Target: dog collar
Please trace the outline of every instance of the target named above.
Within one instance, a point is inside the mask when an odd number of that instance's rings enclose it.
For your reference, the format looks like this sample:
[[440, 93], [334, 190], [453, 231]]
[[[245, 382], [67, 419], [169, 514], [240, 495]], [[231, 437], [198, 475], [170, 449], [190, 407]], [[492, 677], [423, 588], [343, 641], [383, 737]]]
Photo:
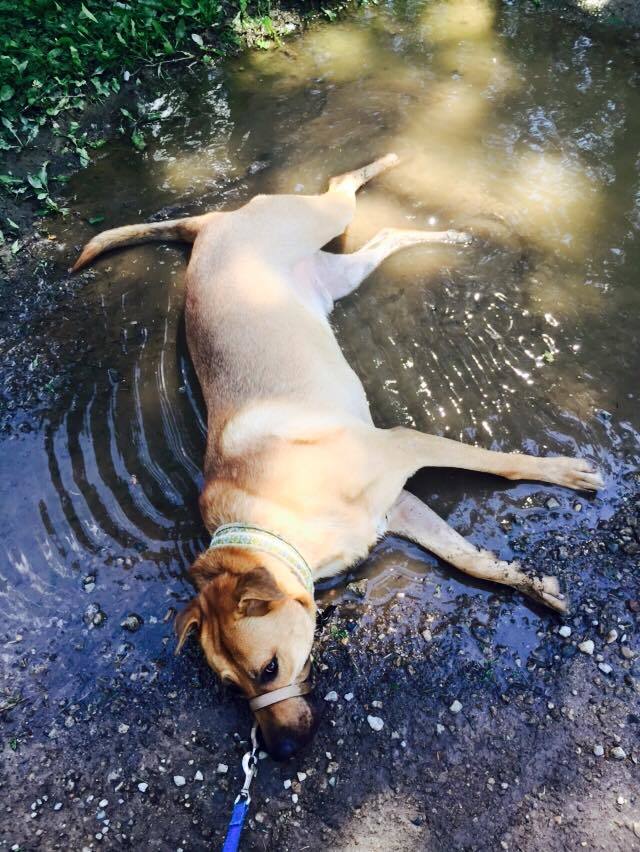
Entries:
[[239, 547], [272, 555], [284, 563], [313, 599], [314, 593], [314, 586], [312, 573], [309, 565], [299, 552], [289, 543], [275, 534], [261, 528], [252, 525], [241, 523], [230, 523], [218, 527], [212, 537], [209, 549], [219, 549], [229, 547]]

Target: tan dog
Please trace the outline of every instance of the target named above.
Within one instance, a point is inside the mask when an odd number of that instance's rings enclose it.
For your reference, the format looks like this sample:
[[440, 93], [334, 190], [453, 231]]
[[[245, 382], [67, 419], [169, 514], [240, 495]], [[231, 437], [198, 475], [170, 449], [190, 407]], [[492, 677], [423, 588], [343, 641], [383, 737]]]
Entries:
[[401, 427], [387, 430], [375, 427], [361, 383], [344, 358], [327, 320], [335, 301], [353, 291], [385, 258], [402, 247], [435, 241], [466, 242], [469, 238], [462, 233], [385, 230], [352, 255], [333, 255], [321, 250], [331, 239], [343, 233], [354, 215], [356, 189], [397, 161], [391, 154], [372, 164], [331, 180], [328, 192], [315, 196], [257, 196], [239, 210], [168, 222], [119, 228], [97, 236], [86, 246], [74, 269], [79, 269], [103, 251], [121, 245], [160, 239], [181, 239], [195, 243], [187, 272], [186, 323], [188, 344], [207, 405], [208, 436], [204, 469], [206, 484], [200, 499], [201, 514], [210, 533], [227, 524], [235, 525], [214, 535], [213, 546], [196, 560], [190, 572], [199, 593], [175, 620], [180, 647], [191, 629], [196, 630], [208, 662], [221, 677], [238, 685], [249, 699], [266, 693], [278, 701], [258, 710], [269, 698], [256, 700], [254, 707], [268, 750], [277, 758], [287, 757], [309, 739], [315, 726], [312, 705], [304, 695], [315, 624], [313, 589], [305, 574], [309, 567], [314, 580], [339, 573], [365, 557], [381, 536], [391, 533], [409, 538], [468, 574], [512, 586], [537, 601], [561, 611], [567, 608], [555, 578], [526, 576], [517, 565], [475, 548], [403, 487], [408, 478], [425, 466], [452, 467], [491, 473], [511, 479], [539, 480], [578, 489], [598, 489], [603, 481], [587, 462], [570, 458], [543, 458], [494, 452]]

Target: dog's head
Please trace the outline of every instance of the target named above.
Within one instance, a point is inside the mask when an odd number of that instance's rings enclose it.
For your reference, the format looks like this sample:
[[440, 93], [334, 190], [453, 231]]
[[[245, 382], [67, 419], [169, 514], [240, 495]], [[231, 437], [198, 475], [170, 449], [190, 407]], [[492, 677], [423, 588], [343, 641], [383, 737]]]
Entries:
[[[211, 667], [223, 681], [235, 684], [249, 699], [288, 685], [301, 683], [308, 679], [310, 672], [310, 656], [315, 626], [315, 605], [312, 597], [302, 586], [287, 583], [275, 557], [245, 551], [240, 547], [205, 552], [189, 570], [199, 592], [176, 617], [175, 625], [179, 651], [191, 631], [197, 632], [200, 644]], [[287, 699], [255, 712], [268, 752], [276, 759], [286, 759], [309, 741], [316, 728], [316, 714], [311, 698], [301, 696]]]

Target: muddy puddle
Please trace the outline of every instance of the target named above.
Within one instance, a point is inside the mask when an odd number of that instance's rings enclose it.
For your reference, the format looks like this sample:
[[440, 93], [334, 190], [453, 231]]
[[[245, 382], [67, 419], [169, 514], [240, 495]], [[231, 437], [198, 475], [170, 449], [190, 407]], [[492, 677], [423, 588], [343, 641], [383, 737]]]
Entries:
[[[536, 484], [510, 484], [478, 475], [436, 470], [417, 477], [412, 487], [462, 533], [505, 558], [519, 556], [535, 566], [536, 541], [592, 527], [612, 512], [638, 451], [640, 208], [640, 78], [632, 54], [611, 35], [593, 35], [517, 4], [497, 9], [487, 0], [373, 6], [343, 23], [316, 27], [276, 52], [245, 54], [212, 71], [186, 75], [128, 107], [155, 118], [143, 128], [147, 147], [139, 153], [124, 138], [105, 145], [96, 162], [69, 182], [71, 215], [54, 229], [60, 244], [59, 263], [47, 273], [62, 283], [78, 247], [97, 231], [87, 220], [103, 215], [101, 227], [238, 206], [258, 192], [316, 192], [330, 176], [395, 150], [404, 163], [361, 193], [357, 216], [343, 249], [352, 250], [385, 226], [472, 230], [478, 238], [472, 247], [417, 248], [386, 263], [357, 293], [337, 305], [333, 323], [344, 350], [366, 386], [379, 425], [403, 424], [492, 448], [545, 454], [580, 453], [600, 464], [608, 485], [597, 498]], [[205, 434], [202, 404], [186, 351], [182, 316], [185, 248], [147, 245], [106, 257], [85, 274], [81, 311], [51, 315], [52, 328], [63, 343], [83, 342], [83, 358], [68, 361], [74, 392], [34, 430], [2, 445], [3, 516], [0, 606], [7, 658], [35, 675], [21, 693], [42, 708], [93, 697], [114, 666], [133, 681], [150, 682], [172, 661], [171, 615], [192, 593], [184, 571], [207, 542], [196, 507]], [[414, 546], [394, 540], [381, 543], [371, 560], [346, 579], [368, 577], [367, 599], [375, 605], [403, 595], [420, 598], [435, 630], [455, 621], [461, 600], [472, 601], [477, 624], [513, 657], [526, 661], [546, 615], [496, 588], [470, 583]], [[321, 589], [323, 601], [353, 595], [340, 580]], [[469, 630], [465, 643], [473, 651], [479, 631]]]

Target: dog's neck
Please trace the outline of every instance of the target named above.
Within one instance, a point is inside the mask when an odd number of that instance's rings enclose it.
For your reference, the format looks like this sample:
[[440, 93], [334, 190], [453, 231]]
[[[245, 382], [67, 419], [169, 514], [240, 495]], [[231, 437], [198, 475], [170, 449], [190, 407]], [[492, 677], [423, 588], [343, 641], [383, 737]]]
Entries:
[[268, 530], [251, 524], [236, 522], [223, 525], [218, 527], [212, 537], [209, 550], [232, 547], [239, 547], [246, 550], [270, 555], [276, 559], [278, 564], [286, 568], [293, 579], [313, 598], [314, 588], [312, 570], [302, 554], [290, 543], [284, 538]]
[[251, 494], [243, 489], [230, 489], [227, 485], [221, 488], [216, 480], [212, 480], [205, 489], [200, 500], [201, 513], [206, 526], [212, 535], [218, 527], [228, 524], [241, 523], [257, 527], [283, 539], [299, 552], [309, 567], [314, 580], [335, 575], [366, 556], [369, 550], [384, 531], [380, 526], [379, 521], [373, 522], [366, 513], [356, 512], [347, 516], [327, 506], [324, 511], [311, 513], [297, 510], [297, 505], [268, 499], [257, 494]]

